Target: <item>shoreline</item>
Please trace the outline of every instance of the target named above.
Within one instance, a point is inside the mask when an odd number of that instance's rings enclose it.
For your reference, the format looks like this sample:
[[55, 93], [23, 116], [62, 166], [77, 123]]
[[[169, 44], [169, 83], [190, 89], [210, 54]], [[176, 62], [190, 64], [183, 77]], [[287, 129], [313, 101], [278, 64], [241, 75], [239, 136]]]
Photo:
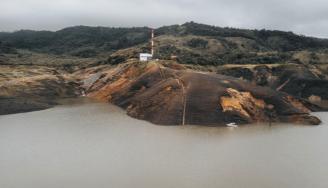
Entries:
[[51, 67], [34, 66], [30, 67], [15, 66], [11, 67], [6, 66], [0, 67], [3, 72], [0, 78], [0, 82], [6, 83], [2, 87], [0, 93], [0, 115], [36, 111], [50, 108], [59, 105], [58, 101], [64, 99], [75, 99], [81, 97], [81, 91], [92, 100], [97, 100], [111, 103], [125, 110], [128, 115], [137, 119], [145, 120], [158, 125], [181, 125], [188, 124], [195, 125], [225, 126], [232, 123], [239, 125], [271, 121], [267, 110], [270, 105], [275, 106], [272, 122], [285, 122], [314, 125], [320, 124], [320, 120], [309, 113], [321, 108], [313, 104], [297, 98], [284, 92], [280, 92], [268, 87], [263, 87], [236, 77], [197, 71], [188, 68], [184, 65], [173, 61], [159, 60], [161, 61], [140, 62], [135, 59], [131, 59], [126, 62], [116, 66], [108, 65], [97, 65], [78, 69], [73, 72], [69, 72]]

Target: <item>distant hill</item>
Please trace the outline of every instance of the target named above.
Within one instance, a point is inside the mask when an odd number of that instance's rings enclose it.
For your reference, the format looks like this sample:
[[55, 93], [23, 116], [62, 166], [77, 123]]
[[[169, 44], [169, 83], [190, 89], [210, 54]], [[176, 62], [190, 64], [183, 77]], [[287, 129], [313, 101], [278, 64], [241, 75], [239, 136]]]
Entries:
[[[168, 59], [173, 55], [177, 56], [179, 62], [190, 64], [210, 65], [229, 64], [261, 64], [294, 61], [295, 51], [299, 52], [301, 51], [316, 52], [311, 56], [316, 56], [316, 53], [326, 54], [325, 49], [328, 49], [328, 40], [297, 35], [291, 32], [260, 30], [253, 30], [217, 27], [191, 22], [179, 25], [166, 26], [156, 29], [156, 57], [164, 59]], [[77, 26], [63, 29], [55, 32], [45, 31], [37, 31], [23, 30], [11, 33], [0, 32], [0, 41], [10, 47], [20, 49], [25, 49], [38, 52], [57, 54], [66, 54], [81, 57], [95, 57], [100, 53], [113, 53], [115, 59], [115, 52], [121, 56], [136, 56], [141, 51], [149, 50], [148, 44], [150, 32], [149, 28], [144, 27], [134, 28], [117, 28], [97, 27]], [[317, 57], [310, 61], [319, 61]]]
[[26, 49], [41, 52], [59, 54], [69, 54], [79, 56], [93, 56], [100, 51], [111, 51], [128, 47], [145, 42], [149, 39], [149, 29], [145, 28], [115, 28], [97, 27], [77, 26], [63, 29], [55, 32], [45, 31], [39, 31], [23, 30], [11, 33], [0, 33], [0, 41], [20, 49]]
[[[291, 32], [260, 30], [252, 30], [216, 27], [192, 22], [189, 22], [182, 25], [165, 26], [156, 30], [155, 49], [156, 58], [163, 59], [170, 59], [172, 55], [176, 56], [178, 61], [185, 64], [211, 65], [234, 64], [254, 64], [299, 63], [308, 63], [315, 64], [328, 62], [328, 40], [297, 35]], [[147, 50], [148, 45], [139, 45], [139, 46], [127, 49], [119, 50], [111, 56], [116, 64], [118, 59], [123, 61], [125, 57], [136, 57], [139, 52]]]
[[305, 49], [312, 48], [328, 48], [328, 39], [320, 39], [316, 38], [297, 35], [291, 32], [278, 31], [262, 30], [253, 30], [217, 27], [208, 25], [191, 22], [187, 22], [186, 24], [180, 25], [167, 26], [159, 28], [157, 31], [159, 35], [166, 34], [181, 36], [189, 35], [204, 36], [219, 39], [230, 37], [238, 37], [254, 41], [257, 45], [258, 50], [268, 50], [289, 51]]

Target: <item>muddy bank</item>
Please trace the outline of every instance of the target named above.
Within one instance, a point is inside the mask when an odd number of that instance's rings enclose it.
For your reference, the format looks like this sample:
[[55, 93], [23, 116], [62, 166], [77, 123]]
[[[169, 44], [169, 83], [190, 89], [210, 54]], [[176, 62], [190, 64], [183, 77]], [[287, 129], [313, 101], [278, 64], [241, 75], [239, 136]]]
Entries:
[[47, 109], [52, 107], [57, 104], [56, 102], [39, 99], [20, 98], [16, 97], [0, 97], [0, 115], [10, 114], [27, 112], [36, 111]]
[[318, 105], [277, 90], [259, 86], [251, 82], [220, 74], [191, 70], [173, 61], [158, 61], [142, 63], [132, 59], [125, 63], [113, 66], [105, 64], [82, 68], [72, 73], [58, 68], [39, 66], [1, 66], [0, 85], [0, 114], [18, 113], [45, 109], [54, 106], [58, 99], [75, 97], [85, 94], [89, 97], [118, 105], [126, 110], [129, 115], [135, 118], [146, 120], [156, 124], [165, 125], [192, 125], [225, 126], [230, 123], [246, 124], [260, 122], [286, 122], [315, 125], [320, 124], [320, 120], [309, 114], [311, 111], [321, 109]]

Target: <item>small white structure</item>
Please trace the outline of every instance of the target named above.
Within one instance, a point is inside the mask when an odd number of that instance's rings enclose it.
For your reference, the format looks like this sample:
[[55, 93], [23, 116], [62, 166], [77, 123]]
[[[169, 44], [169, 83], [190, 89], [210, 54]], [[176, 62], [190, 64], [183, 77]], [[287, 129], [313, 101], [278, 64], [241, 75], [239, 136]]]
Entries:
[[226, 125], [229, 127], [237, 128], [239, 126], [237, 124], [233, 122], [234, 123], [230, 123]]
[[140, 53], [139, 57], [140, 61], [148, 61], [152, 60], [153, 55], [148, 53]]

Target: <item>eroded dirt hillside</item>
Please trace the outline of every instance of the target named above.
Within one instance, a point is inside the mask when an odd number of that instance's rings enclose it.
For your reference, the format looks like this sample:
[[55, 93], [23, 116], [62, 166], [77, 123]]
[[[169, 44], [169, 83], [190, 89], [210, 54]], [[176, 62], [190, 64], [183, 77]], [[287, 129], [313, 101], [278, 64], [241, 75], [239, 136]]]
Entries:
[[6, 114], [32, 111], [45, 109], [51, 107], [56, 104], [56, 100], [62, 98], [79, 96], [79, 85], [71, 75], [67, 72], [58, 70], [58, 68], [41, 66], [30, 66], [22, 65], [14, 66], [0, 65], [0, 114]]
[[[128, 114], [133, 117], [150, 121], [157, 124], [170, 125], [192, 124], [199, 125], [224, 125], [228, 123], [235, 122], [241, 124], [259, 122], [266, 122], [270, 120], [280, 122], [293, 122], [307, 124], [319, 124], [321, 120], [308, 114], [312, 106], [283, 92], [276, 91], [266, 87], [261, 87], [251, 83], [232, 77], [210, 73], [193, 71], [173, 62], [164, 61], [166, 62], [157, 61], [146, 63], [142, 63], [132, 60], [112, 68], [104, 66], [90, 68], [76, 73], [79, 75], [86, 75], [79, 78], [84, 81], [84, 86], [87, 96], [101, 100], [113, 103], [127, 110]], [[273, 105], [273, 109], [269, 108]]]

